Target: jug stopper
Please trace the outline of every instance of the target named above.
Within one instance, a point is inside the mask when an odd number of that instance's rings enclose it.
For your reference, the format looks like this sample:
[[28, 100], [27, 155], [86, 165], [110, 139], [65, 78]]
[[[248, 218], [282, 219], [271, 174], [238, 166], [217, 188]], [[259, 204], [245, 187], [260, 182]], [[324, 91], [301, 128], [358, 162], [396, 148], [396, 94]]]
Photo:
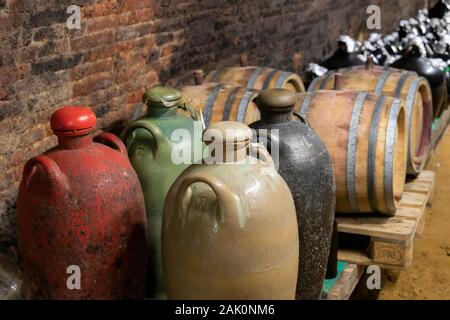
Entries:
[[282, 88], [277, 88], [275, 89], [269, 89], [261, 91], [256, 99], [256, 103], [261, 112], [268, 111], [279, 113], [283, 113], [292, 111], [295, 106], [296, 102], [296, 96], [295, 92]]
[[150, 107], [164, 107], [169, 108], [178, 105], [181, 99], [181, 93], [177, 90], [171, 87], [158, 86], [160, 87], [154, 87], [144, 93], [143, 98], [143, 102]]
[[248, 143], [252, 138], [253, 134], [251, 129], [246, 125], [240, 122], [234, 121], [222, 121], [216, 123], [212, 125], [204, 131], [203, 138], [202, 140], [205, 142], [215, 142], [228, 144], [243, 143]]
[[78, 136], [87, 134], [95, 130], [96, 122], [96, 117], [94, 112], [90, 109], [86, 107], [82, 106], [64, 106], [53, 113], [50, 119], [51, 128], [54, 134], [58, 135], [71, 136]]

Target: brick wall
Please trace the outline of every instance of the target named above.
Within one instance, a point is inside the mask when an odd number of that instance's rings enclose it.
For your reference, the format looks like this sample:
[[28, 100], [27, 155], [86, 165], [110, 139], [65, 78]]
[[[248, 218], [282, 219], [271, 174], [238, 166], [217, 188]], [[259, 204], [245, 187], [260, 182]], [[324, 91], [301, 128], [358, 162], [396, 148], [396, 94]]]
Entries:
[[[49, 116], [59, 105], [82, 104], [92, 107], [99, 118], [99, 127], [116, 132], [121, 128], [139, 102], [144, 89], [156, 84], [168, 82], [175, 85], [191, 81], [191, 69], [202, 68], [208, 71], [216, 67], [236, 64], [240, 53], [247, 52], [251, 63], [297, 71], [301, 71], [306, 63], [325, 56], [333, 51], [336, 37], [344, 33], [356, 36], [365, 30], [365, 10], [370, 3], [381, 5], [383, 31], [390, 31], [401, 18], [413, 16], [425, 4], [426, 0], [290, 0], [98, 0], [94, 1], [60, 0], [0, 0], [0, 249], [13, 244], [15, 235], [15, 201], [24, 161], [55, 145], [48, 123]], [[73, 4], [82, 6], [82, 30], [66, 29], [67, 7]]]

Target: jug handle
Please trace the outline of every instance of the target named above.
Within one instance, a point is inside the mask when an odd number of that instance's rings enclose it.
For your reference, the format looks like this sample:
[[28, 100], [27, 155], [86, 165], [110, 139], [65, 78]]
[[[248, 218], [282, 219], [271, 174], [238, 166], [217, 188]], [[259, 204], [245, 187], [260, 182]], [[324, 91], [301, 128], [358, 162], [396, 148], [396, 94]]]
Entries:
[[189, 102], [180, 102], [177, 107], [183, 110], [188, 112], [193, 120], [197, 121], [201, 117], [201, 113], [192, 106], [191, 105]]
[[250, 143], [250, 148], [251, 152], [254, 152], [258, 154], [262, 157], [261, 159], [257, 158], [266, 164], [267, 165], [269, 165], [275, 167], [273, 160], [270, 154], [266, 148], [260, 143], [259, 143], [254, 142]]
[[[242, 209], [241, 209], [239, 197], [228, 189], [224, 183], [219, 179], [209, 174], [197, 172], [199, 173], [192, 173], [185, 176], [179, 186], [176, 196], [178, 208], [182, 208], [185, 212], [186, 206], [185, 197], [190, 186], [195, 183], [202, 182], [208, 185], [214, 192], [218, 201], [220, 211], [224, 220], [229, 219], [235, 223], [242, 226], [241, 219], [241, 215]], [[235, 220], [238, 215], [238, 221]]]
[[[129, 135], [135, 130], [139, 128], [141, 128], [147, 130], [153, 137], [153, 156], [155, 156], [157, 148], [158, 148], [158, 143], [164, 139], [165, 137], [160, 128], [152, 123], [148, 123], [148, 122], [145, 123], [138, 120], [130, 125], [124, 132], [123, 136], [122, 137], [123, 141], [127, 142]], [[128, 147], [128, 142], [127, 145]]]
[[311, 127], [305, 116], [297, 112], [293, 112], [293, 115], [296, 117], [302, 122], [310, 128], [311, 128]]
[[[261, 137], [266, 139], [267, 140], [267, 144], [271, 146], [272, 150], [272, 146], [279, 149], [279, 147], [282, 142], [280, 142], [279, 137], [273, 136], [269, 130], [256, 130], [256, 135], [257, 139], [261, 138]], [[260, 142], [258, 142], [267, 152], [272, 160], [272, 164], [273, 164], [275, 169], [278, 170], [278, 165], [279, 164], [275, 165], [272, 155], [272, 152], [269, 152], [267, 147], [265, 146]]]
[[115, 135], [111, 133], [105, 132], [103, 132], [94, 137], [94, 141], [105, 145], [110, 147], [115, 150], [120, 152], [120, 153], [126, 157], [128, 157], [127, 150], [123, 142]]
[[69, 188], [67, 177], [63, 174], [58, 165], [53, 159], [45, 155], [41, 155], [31, 159], [25, 164], [23, 172], [23, 176], [25, 185], [28, 186], [30, 182], [31, 178], [35, 172], [34, 168], [39, 165], [43, 168], [47, 176], [51, 186], [52, 191], [56, 191], [61, 190], [67, 192]]

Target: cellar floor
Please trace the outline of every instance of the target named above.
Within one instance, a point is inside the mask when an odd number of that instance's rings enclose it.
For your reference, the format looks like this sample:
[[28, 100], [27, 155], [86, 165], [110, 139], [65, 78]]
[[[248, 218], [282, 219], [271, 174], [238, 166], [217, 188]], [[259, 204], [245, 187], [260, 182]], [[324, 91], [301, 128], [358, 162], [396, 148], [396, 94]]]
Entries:
[[436, 171], [436, 181], [432, 207], [428, 209], [424, 231], [421, 239], [415, 240], [414, 247], [413, 266], [409, 269], [398, 274], [384, 277], [383, 285], [378, 297], [385, 300], [396, 299], [450, 299], [450, 130], [446, 131], [426, 169]]

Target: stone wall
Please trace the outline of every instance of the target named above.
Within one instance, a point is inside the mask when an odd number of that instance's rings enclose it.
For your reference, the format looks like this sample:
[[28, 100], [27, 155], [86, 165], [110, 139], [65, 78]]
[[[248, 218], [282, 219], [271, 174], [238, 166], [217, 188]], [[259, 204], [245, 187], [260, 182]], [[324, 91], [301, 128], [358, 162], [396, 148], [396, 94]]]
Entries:
[[[365, 33], [366, 8], [370, 4], [379, 4], [382, 11], [382, 31], [390, 31], [395, 27], [399, 19], [415, 15], [418, 9], [426, 5], [424, 0], [232, 0], [42, 0], [0, 0], [0, 249], [13, 244], [15, 237], [15, 200], [24, 162], [55, 145], [48, 123], [49, 116], [59, 105], [82, 104], [92, 107], [99, 118], [99, 128], [117, 132], [126, 122], [135, 107], [140, 101], [144, 89], [159, 83], [180, 84], [190, 82], [192, 69], [201, 68], [207, 71], [217, 67], [236, 64], [240, 53], [247, 52], [250, 63], [300, 72], [308, 62], [322, 58], [334, 50], [335, 40], [340, 34], [358, 35]], [[67, 7], [73, 4], [81, 6], [82, 30], [70, 30], [66, 27]]]

